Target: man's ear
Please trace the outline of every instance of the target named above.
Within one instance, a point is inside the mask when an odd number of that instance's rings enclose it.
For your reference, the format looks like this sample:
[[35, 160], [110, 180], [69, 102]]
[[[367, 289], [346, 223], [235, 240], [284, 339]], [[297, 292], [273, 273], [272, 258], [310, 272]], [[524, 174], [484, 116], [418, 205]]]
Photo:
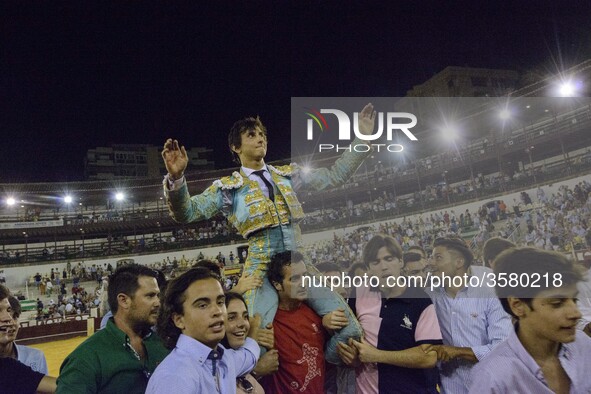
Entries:
[[131, 297], [124, 293], [119, 293], [117, 296], [118, 305], [119, 309], [122, 309], [127, 310], [131, 307], [131, 303], [132, 301]]
[[456, 265], [456, 269], [463, 269], [465, 266], [466, 259], [460, 254], [458, 253], [456, 258], [455, 259]]
[[283, 285], [278, 282], [272, 282], [272, 284], [277, 291], [282, 291], [283, 289]]
[[233, 146], [232, 144], [231, 149], [234, 153], [239, 154], [239, 152], [240, 148], [237, 148], [234, 144]]
[[176, 327], [183, 331], [185, 328], [184, 316], [180, 314], [176, 313], [173, 313], [171, 318]]
[[530, 310], [529, 306], [521, 299], [516, 297], [508, 297], [507, 302], [510, 308], [514, 315], [520, 318], [524, 317], [526, 314], [526, 312]]

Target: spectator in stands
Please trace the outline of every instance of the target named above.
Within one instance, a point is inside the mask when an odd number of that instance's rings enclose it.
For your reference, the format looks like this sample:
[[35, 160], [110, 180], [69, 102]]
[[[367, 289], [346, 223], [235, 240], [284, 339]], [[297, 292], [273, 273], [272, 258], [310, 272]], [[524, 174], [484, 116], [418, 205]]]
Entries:
[[80, 278], [78, 274], [78, 273], [77, 269], [76, 271], [73, 275], [73, 288], [77, 288], [79, 286], [80, 282]]
[[[163, 309], [158, 321], [158, 333], [163, 337], [166, 346], [173, 351], [158, 367], [149, 382], [146, 392], [150, 394], [163, 393], [187, 394], [192, 393], [212, 393], [216, 392], [227, 393], [235, 392], [237, 377], [245, 375], [255, 367], [259, 354], [259, 347], [252, 338], [246, 338], [243, 346], [236, 350], [228, 350], [218, 344], [225, 338], [225, 322], [227, 315], [224, 293], [218, 276], [207, 268], [198, 267], [191, 269], [172, 281], [168, 286], [163, 301]], [[260, 320], [250, 326], [249, 336], [255, 333]]]
[[39, 289], [39, 285], [40, 287], [42, 277], [38, 271], [34, 276], [35, 284], [38, 289]]
[[53, 284], [51, 280], [52, 279], [47, 279], [46, 282], [46, 291], [47, 295], [51, 296], [53, 291]]
[[42, 276], [39, 286], [39, 291], [40, 295], [45, 296], [46, 294], [46, 288], [47, 278], [43, 277]]
[[580, 273], [564, 255], [532, 248], [514, 248], [501, 253], [495, 261], [495, 274], [500, 275], [522, 277], [524, 274], [531, 278], [534, 273], [540, 277], [548, 276], [551, 280], [548, 284], [540, 283], [538, 287], [523, 286], [521, 282], [514, 286], [496, 286], [496, 292], [506, 312], [511, 314], [516, 322], [507, 340], [498, 346], [478, 365], [473, 369], [470, 393], [576, 393], [591, 393], [591, 380], [589, 376], [589, 366], [591, 362], [591, 339], [576, 329], [576, 322], [582, 316], [576, 305], [577, 284], [582, 278]]
[[[433, 347], [437, 352], [440, 362], [440, 373], [443, 392], [448, 393], [460, 394], [468, 392], [469, 377], [472, 367], [487, 356], [494, 347], [507, 338], [511, 330], [511, 321], [509, 316], [503, 309], [493, 290], [487, 286], [475, 287], [471, 281], [459, 283], [456, 279], [456, 285], [451, 281], [445, 282], [443, 286], [432, 289], [426, 289], [434, 304], [443, 338], [443, 345]], [[445, 275], [452, 278], [473, 275], [471, 264], [473, 260], [473, 254], [462, 238], [449, 237], [436, 239], [433, 244], [432, 261], [433, 275], [441, 277]]]
[[302, 255], [298, 252], [284, 251], [274, 255], [268, 266], [268, 277], [277, 292], [279, 300], [279, 306], [274, 318], [273, 325], [275, 336], [275, 345], [278, 352], [280, 368], [275, 373], [264, 378], [261, 382], [267, 393], [299, 393], [303, 392], [316, 393], [324, 393], [325, 373], [324, 346], [326, 337], [321, 318], [304, 302], [308, 296], [307, 290], [303, 285], [303, 276], [308, 273]]
[[58, 380], [58, 393], [87, 393], [110, 392], [144, 393], [150, 376], [158, 365], [168, 353], [159, 337], [153, 334], [151, 327], [156, 324], [160, 305], [157, 272], [144, 266], [136, 264], [128, 264], [117, 269], [109, 280], [108, 299], [114, 317], [108, 321], [106, 328], [95, 333], [74, 350], [63, 362]]
[[[293, 165], [276, 168], [265, 164], [267, 141], [266, 129], [260, 119], [246, 118], [233, 125], [228, 137], [229, 147], [235, 160], [241, 164], [240, 172], [216, 181], [200, 195], [191, 197], [188, 192], [184, 171], [188, 163], [188, 156], [184, 148], [176, 140], [168, 139], [165, 143], [162, 155], [168, 173], [164, 181], [164, 191], [172, 217], [180, 222], [191, 222], [220, 212], [230, 219], [232, 223], [249, 242], [249, 252], [243, 273], [264, 277], [266, 273], [270, 255], [297, 248], [300, 242], [298, 222], [304, 218], [304, 212], [294, 191], [301, 186], [317, 190], [346, 183], [369, 153], [345, 152], [330, 170], [324, 168], [303, 172]], [[264, 325], [271, 322], [276, 311], [278, 302], [276, 294], [267, 279], [262, 287], [245, 293], [245, 297], [252, 313], [261, 313]], [[323, 316], [339, 307], [346, 307], [344, 300], [333, 297], [327, 288], [314, 288], [314, 310]], [[350, 321], [349, 326], [338, 332], [326, 350], [332, 362], [339, 362], [335, 347], [339, 337], [359, 336], [356, 322]], [[375, 114], [373, 105], [369, 104], [359, 113], [359, 131], [365, 135], [373, 133]], [[247, 208], [253, 198], [259, 202], [260, 213]], [[275, 219], [270, 211], [278, 213]]]
[[403, 266], [402, 249], [394, 238], [383, 235], [376, 235], [367, 244], [363, 253], [369, 275], [379, 278], [378, 288], [354, 288], [354, 294], [349, 301], [351, 308], [356, 314], [364, 330], [364, 338], [359, 341], [351, 340], [349, 344], [339, 344], [339, 352], [344, 362], [348, 365], [357, 366], [357, 393], [437, 393], [437, 355], [435, 351], [427, 351], [428, 345], [441, 345], [441, 334], [433, 305], [421, 287], [392, 286], [388, 278], [399, 278]]
[[502, 238], [498, 237], [494, 237], [487, 240], [484, 245], [482, 250], [484, 263], [485, 263], [486, 267], [493, 268], [494, 270], [494, 259], [503, 251], [516, 246], [514, 243], [509, 240]]
[[[49, 377], [20, 362], [16, 357], [13, 346], [8, 344], [13, 344], [16, 336], [17, 330], [15, 326], [14, 313], [9, 299], [10, 295], [8, 288], [0, 284], [0, 345], [3, 354], [0, 357], [0, 392], [9, 394], [42, 392], [40, 393], [54, 393], [56, 388], [55, 378]], [[4, 351], [10, 347], [13, 351], [9, 354], [4, 354]]]
[[8, 299], [10, 305], [13, 322], [13, 326], [6, 331], [6, 337], [0, 338], [0, 357], [10, 357], [16, 359], [36, 371], [46, 375], [48, 374], [47, 362], [42, 351], [37, 349], [26, 346], [16, 344], [15, 341], [18, 335], [19, 328], [20, 328], [18, 320], [22, 312], [22, 309], [19, 300], [11, 294]]

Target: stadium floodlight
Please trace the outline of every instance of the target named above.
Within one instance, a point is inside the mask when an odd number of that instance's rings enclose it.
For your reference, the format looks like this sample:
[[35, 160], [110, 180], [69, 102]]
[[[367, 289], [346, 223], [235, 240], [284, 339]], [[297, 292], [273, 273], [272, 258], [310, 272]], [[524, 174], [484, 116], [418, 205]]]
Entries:
[[72, 203], [72, 199], [73, 200], [71, 196], [70, 195], [66, 195], [63, 200], [64, 200], [65, 203], [68, 204]]
[[504, 109], [499, 112], [499, 116], [502, 120], [506, 120], [510, 118], [511, 116], [511, 114], [509, 110], [508, 109]]
[[458, 132], [457, 128], [451, 125], [447, 125], [441, 129], [443, 135], [446, 139], [457, 140], [459, 136], [459, 132]]
[[576, 88], [574, 84], [570, 81], [566, 81], [562, 83], [561, 83], [559, 87], [558, 92], [560, 97], [573, 97], [576, 93]]
[[455, 119], [449, 117], [442, 116], [439, 122], [436, 126], [440, 133], [440, 138], [443, 143], [456, 143], [461, 137], [461, 131], [459, 126]]
[[10, 197], [8, 199], [7, 197], [6, 204], [9, 206], [13, 206], [16, 202], [16, 200], [14, 198]]
[[115, 195], [115, 199], [118, 201], [123, 201], [125, 197], [123, 193], [121, 192], [117, 192]]

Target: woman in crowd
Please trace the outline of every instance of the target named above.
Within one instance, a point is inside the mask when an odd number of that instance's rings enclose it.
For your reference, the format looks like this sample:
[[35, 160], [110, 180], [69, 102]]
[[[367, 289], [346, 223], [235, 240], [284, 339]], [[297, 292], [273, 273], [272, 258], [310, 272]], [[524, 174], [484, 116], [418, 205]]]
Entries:
[[[236, 293], [227, 293], [225, 302], [227, 310], [227, 314], [226, 335], [222, 343], [226, 349], [239, 349], [244, 343], [250, 328], [248, 316], [248, 311], [244, 300], [242, 296]], [[237, 393], [264, 394], [264, 390], [255, 378], [250, 373], [237, 378]]]

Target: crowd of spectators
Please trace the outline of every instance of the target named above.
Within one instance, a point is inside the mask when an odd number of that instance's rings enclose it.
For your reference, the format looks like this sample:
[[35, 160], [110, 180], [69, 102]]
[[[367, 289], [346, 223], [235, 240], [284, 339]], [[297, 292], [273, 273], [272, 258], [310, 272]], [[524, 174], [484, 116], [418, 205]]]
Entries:
[[488, 239], [494, 236], [509, 238], [519, 246], [534, 246], [538, 248], [563, 252], [582, 249], [587, 244], [591, 244], [591, 232], [589, 228], [591, 217], [591, 183], [583, 180], [572, 189], [562, 186], [557, 192], [547, 196], [542, 186], [538, 188], [534, 199], [526, 192], [521, 192], [519, 201], [513, 200], [511, 210], [502, 199], [494, 201], [473, 212], [466, 211], [458, 214], [452, 209], [426, 215], [418, 215], [412, 220], [406, 217], [401, 220], [394, 220], [377, 225], [371, 224], [343, 236], [334, 235], [332, 242], [320, 241], [307, 246], [308, 253], [313, 262], [337, 261], [345, 268], [361, 261], [363, 248], [366, 242], [378, 233], [390, 235], [396, 239], [405, 251], [410, 247], [430, 245], [434, 239], [451, 235], [468, 236], [473, 250], [477, 253]]

